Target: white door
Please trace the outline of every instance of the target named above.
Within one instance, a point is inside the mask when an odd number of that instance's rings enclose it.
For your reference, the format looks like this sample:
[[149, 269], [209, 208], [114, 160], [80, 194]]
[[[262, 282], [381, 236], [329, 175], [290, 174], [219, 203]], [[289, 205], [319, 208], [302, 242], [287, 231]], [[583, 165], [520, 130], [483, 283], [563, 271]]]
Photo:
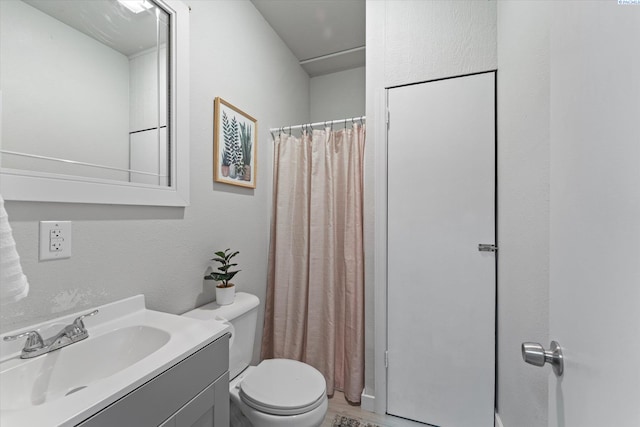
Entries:
[[390, 124], [388, 135], [388, 345], [387, 410], [389, 414], [443, 427], [488, 427], [494, 425], [495, 290], [496, 253], [478, 251], [478, 244], [495, 244], [495, 72], [390, 89], [388, 93]]
[[551, 38], [551, 144], [550, 255], [550, 338], [559, 342], [564, 351], [565, 371], [561, 378], [549, 374], [549, 425], [561, 427], [640, 427], [640, 5], [619, 5], [617, 1], [605, 2], [554, 2]]

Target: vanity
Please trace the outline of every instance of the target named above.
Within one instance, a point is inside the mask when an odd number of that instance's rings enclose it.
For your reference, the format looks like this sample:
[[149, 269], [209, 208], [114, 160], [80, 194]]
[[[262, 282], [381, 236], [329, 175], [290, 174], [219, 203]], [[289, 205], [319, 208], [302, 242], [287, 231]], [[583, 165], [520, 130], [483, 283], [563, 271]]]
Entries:
[[229, 382], [228, 361], [228, 333], [224, 336], [193, 354], [114, 403], [77, 425], [85, 427], [101, 427], [134, 425], [141, 426], [183, 427], [200, 426], [229, 426], [229, 403], [228, 386]]
[[[90, 337], [54, 351], [28, 359], [20, 358], [25, 339], [0, 342], [0, 423], [3, 427], [22, 426], [161, 426], [166, 427], [229, 426], [229, 325], [216, 321], [205, 322], [146, 309], [143, 295], [139, 295], [98, 307], [97, 315], [84, 319]], [[80, 312], [6, 334], [10, 336], [33, 330], [45, 337], [51, 336], [86, 312]]]

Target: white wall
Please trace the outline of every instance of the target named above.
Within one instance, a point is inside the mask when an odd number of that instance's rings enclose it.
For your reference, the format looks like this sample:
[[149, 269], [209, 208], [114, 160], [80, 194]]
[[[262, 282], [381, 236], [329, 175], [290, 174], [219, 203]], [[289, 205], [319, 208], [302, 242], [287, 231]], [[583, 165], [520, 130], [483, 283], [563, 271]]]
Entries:
[[352, 69], [310, 78], [310, 122], [318, 122], [336, 119], [358, 117], [365, 115], [365, 66]]
[[[0, 6], [2, 48], [0, 86], [3, 92], [2, 149], [101, 164], [128, 169], [129, 83], [129, 66], [127, 57], [86, 35], [20, 1], [3, 1]], [[11, 168], [84, 175], [99, 178], [128, 180], [127, 172], [117, 172], [20, 157], [4, 155], [2, 166]], [[107, 129], [103, 123], [112, 123]]]
[[369, 0], [367, 4], [366, 26], [367, 30], [366, 111], [368, 132], [365, 165], [365, 244], [366, 310], [365, 314], [366, 334], [365, 349], [366, 363], [364, 404], [369, 406], [374, 395], [376, 411], [384, 412], [386, 387], [383, 361], [375, 358], [375, 353], [380, 354], [384, 347], [385, 325], [385, 272], [384, 241], [386, 201], [384, 197], [385, 185], [385, 142], [386, 128], [384, 123], [385, 87], [495, 69], [497, 65], [496, 38], [496, 1], [395, 1], [391, 0], [379, 1]]
[[[265, 295], [270, 212], [272, 144], [268, 128], [286, 123], [303, 123], [309, 120], [309, 79], [292, 54], [249, 1], [189, 1], [191, 28], [190, 103], [191, 117], [191, 206], [184, 208], [139, 207], [20, 202], [7, 202], [6, 206], [24, 269], [31, 286], [30, 295], [20, 302], [3, 307], [0, 313], [0, 331], [6, 331], [60, 315], [142, 293], [146, 295], [148, 307], [172, 313], [181, 313], [214, 299], [214, 289], [210, 284], [204, 285], [202, 279], [214, 250], [232, 247], [241, 251], [238, 259], [242, 270], [236, 282], [240, 291], [254, 292], [262, 301]], [[259, 124], [257, 189], [251, 190], [212, 182], [213, 99], [220, 96], [257, 118]], [[73, 220], [73, 257], [66, 260], [37, 262], [38, 220]], [[260, 324], [256, 340], [260, 341], [262, 329]]]
[[549, 43], [550, 4], [546, 2], [532, 1], [504, 1], [498, 3], [498, 187], [499, 206], [498, 231], [499, 260], [498, 277], [498, 411], [505, 427], [538, 427], [547, 425], [547, 372], [525, 364], [520, 353], [520, 344], [525, 341], [535, 341], [547, 346], [549, 342], [549, 178], [550, 104]]
[[[496, 68], [496, 2], [467, 0], [462, 1], [384, 0], [384, 46], [374, 47], [367, 44], [367, 54], [377, 55], [376, 49], [384, 48], [384, 83], [385, 87], [489, 70]], [[380, 28], [367, 26], [368, 30], [381, 32]]]

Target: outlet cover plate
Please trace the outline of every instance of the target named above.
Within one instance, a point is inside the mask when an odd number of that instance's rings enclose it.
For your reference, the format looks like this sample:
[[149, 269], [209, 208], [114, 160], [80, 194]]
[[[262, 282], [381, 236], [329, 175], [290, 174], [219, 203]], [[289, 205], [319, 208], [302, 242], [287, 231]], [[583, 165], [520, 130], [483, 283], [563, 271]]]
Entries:
[[39, 260], [63, 259], [71, 257], [71, 221], [40, 221]]

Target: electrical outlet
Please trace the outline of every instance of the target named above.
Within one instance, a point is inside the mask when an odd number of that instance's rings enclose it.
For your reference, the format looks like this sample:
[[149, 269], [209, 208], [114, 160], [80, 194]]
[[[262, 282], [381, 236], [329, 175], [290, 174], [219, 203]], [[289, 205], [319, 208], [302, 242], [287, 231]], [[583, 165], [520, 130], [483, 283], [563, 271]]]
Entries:
[[40, 221], [40, 231], [39, 260], [71, 258], [71, 221]]
[[54, 238], [50, 239], [50, 245], [49, 250], [52, 252], [59, 252], [63, 250], [64, 239], [60, 238], [57, 238], [53, 239]]

